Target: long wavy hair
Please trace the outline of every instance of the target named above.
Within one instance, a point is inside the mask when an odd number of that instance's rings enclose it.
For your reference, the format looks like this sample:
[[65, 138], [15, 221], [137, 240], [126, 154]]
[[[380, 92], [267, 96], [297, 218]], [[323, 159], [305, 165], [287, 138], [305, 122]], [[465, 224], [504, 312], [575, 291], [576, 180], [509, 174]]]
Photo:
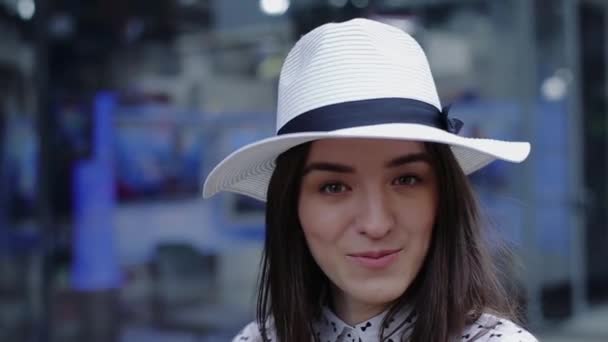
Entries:
[[[410, 336], [411, 341], [448, 341], [460, 335], [467, 325], [477, 320], [482, 313], [489, 312], [504, 318], [516, 320], [517, 312], [508, 292], [501, 284], [499, 274], [482, 233], [477, 203], [467, 177], [462, 171], [449, 147], [443, 144], [425, 143], [425, 147], [432, 157], [432, 163], [438, 178], [439, 199], [438, 212], [428, 252], [420, 272], [405, 293], [391, 305], [385, 320], [391, 319], [406, 303], [413, 304], [417, 318]], [[314, 342], [313, 323], [320, 318], [322, 307], [331, 300], [330, 281], [315, 262], [306, 243], [298, 215], [298, 201], [303, 170], [312, 143], [307, 143], [288, 150], [276, 159], [276, 168], [270, 180], [267, 196], [265, 245], [261, 265], [256, 316], [262, 337], [267, 341], [269, 329], [273, 329], [279, 342]]]

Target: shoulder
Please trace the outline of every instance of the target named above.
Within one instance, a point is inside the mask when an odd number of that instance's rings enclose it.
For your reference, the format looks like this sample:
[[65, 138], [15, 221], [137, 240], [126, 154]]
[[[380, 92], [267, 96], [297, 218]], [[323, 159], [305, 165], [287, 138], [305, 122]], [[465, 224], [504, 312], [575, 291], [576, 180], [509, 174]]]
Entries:
[[234, 342], [246, 341], [251, 342], [262, 342], [261, 333], [260, 335], [258, 324], [255, 322], [251, 322], [244, 327], [232, 340]]
[[510, 342], [538, 342], [538, 340], [529, 332], [513, 322], [507, 319], [502, 318], [489, 314], [483, 314], [477, 321], [466, 328], [462, 336], [462, 341], [473, 341]]
[[[263, 342], [263, 341], [258, 324], [255, 321], [248, 324], [233, 338], [232, 342], [241, 342], [245, 341], [250, 342]], [[269, 336], [268, 336], [271, 340], [275, 340], [274, 338], [274, 334], [272, 331], [268, 331]]]

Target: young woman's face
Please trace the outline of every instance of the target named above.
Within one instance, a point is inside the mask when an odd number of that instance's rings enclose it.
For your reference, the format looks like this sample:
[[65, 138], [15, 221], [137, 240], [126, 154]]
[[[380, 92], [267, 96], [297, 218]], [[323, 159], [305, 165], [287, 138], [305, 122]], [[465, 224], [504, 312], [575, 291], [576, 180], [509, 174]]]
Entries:
[[435, 172], [423, 143], [408, 141], [353, 139], [328, 139], [313, 142], [307, 159], [299, 199], [299, 217], [308, 246], [316, 262], [332, 282], [334, 289], [334, 300], [340, 305], [349, 307], [362, 305], [369, 308], [383, 309], [406, 291], [419, 271], [429, 248], [438, 200], [438, 187]]

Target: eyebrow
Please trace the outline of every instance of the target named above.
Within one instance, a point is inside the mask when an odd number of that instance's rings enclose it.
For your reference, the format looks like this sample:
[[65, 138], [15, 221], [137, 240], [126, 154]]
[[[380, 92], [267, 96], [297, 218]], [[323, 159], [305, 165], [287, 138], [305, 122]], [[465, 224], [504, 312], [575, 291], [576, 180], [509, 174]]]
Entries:
[[[314, 162], [309, 164], [304, 168], [303, 175], [306, 175], [313, 171], [322, 171], [340, 173], [354, 173], [356, 169], [351, 166], [337, 163], [325, 162]], [[385, 168], [393, 168], [412, 163], [421, 162], [430, 163], [431, 159], [429, 154], [425, 152], [420, 153], [409, 154], [397, 157], [385, 163]]]
[[429, 154], [425, 152], [420, 152], [422, 153], [417, 153], [404, 155], [393, 159], [386, 163], [384, 167], [391, 168], [400, 166], [405, 164], [419, 162], [424, 162], [430, 164], [431, 162], [431, 158]]
[[341, 164], [325, 162], [313, 162], [306, 166], [304, 169], [303, 175], [307, 175], [309, 173], [313, 171], [323, 171], [339, 173], [354, 173], [355, 169], [353, 167]]

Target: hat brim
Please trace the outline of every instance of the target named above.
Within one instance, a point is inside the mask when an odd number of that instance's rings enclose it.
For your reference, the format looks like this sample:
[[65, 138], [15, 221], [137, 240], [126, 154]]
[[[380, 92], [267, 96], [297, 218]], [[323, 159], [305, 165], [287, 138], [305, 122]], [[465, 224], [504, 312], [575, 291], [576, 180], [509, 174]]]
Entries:
[[526, 159], [530, 152], [530, 144], [526, 142], [514, 142], [488, 139], [470, 138], [459, 136], [437, 128], [419, 124], [398, 123], [354, 127], [327, 132], [312, 132], [288, 134], [271, 137], [245, 146], [232, 153], [217, 165], [209, 174], [204, 184], [203, 191], [203, 197], [208, 198], [221, 191], [227, 191], [242, 194], [265, 202], [267, 188], [274, 169], [277, 156], [295, 146], [315, 140], [334, 138], [351, 138], [405, 140], [441, 143], [450, 145], [455, 157], [465, 174], [470, 174], [480, 169], [497, 159], [518, 163]]

